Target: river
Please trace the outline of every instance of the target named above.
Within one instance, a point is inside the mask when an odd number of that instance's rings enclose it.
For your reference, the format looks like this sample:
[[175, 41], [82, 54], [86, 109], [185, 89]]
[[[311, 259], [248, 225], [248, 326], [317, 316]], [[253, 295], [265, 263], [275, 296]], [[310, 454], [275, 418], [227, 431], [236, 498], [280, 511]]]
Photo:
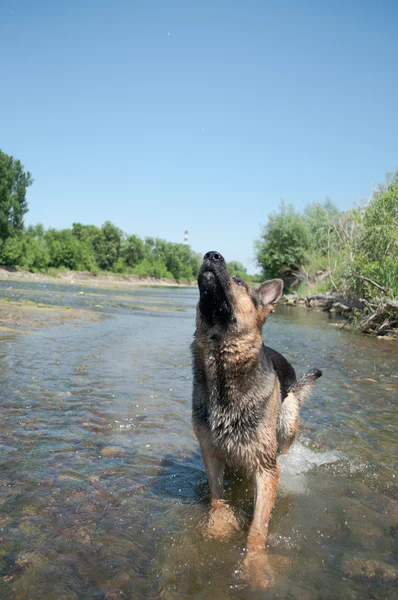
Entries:
[[[11, 300], [31, 301], [95, 312], [98, 319], [40, 328], [27, 334], [0, 332], [1, 415], [0, 428], [0, 596], [2, 600], [68, 600], [161, 599], [208, 600], [278, 598], [306, 600], [396, 598], [398, 571], [396, 554], [398, 533], [397, 460], [398, 342], [367, 337], [340, 328], [339, 322], [302, 308], [280, 306], [263, 329], [266, 343], [283, 353], [301, 374], [310, 364], [324, 371], [303, 411], [300, 438], [280, 462], [282, 475], [270, 527], [269, 554], [276, 576], [275, 585], [259, 595], [237, 577], [238, 566], [244, 555], [244, 533], [227, 542], [204, 540], [200, 530], [208, 508], [208, 490], [204, 469], [190, 422], [191, 366], [189, 347], [192, 339], [197, 289], [160, 289], [104, 290], [77, 285], [0, 281], [0, 295]], [[253, 497], [248, 482], [232, 474], [227, 477], [227, 493], [241, 511], [250, 515]]]

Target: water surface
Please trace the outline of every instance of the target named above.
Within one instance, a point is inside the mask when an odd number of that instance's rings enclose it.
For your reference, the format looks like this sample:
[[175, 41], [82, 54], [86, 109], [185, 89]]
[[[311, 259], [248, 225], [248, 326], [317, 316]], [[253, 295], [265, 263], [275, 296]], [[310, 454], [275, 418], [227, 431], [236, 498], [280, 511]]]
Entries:
[[[196, 289], [164, 289], [104, 290], [81, 286], [0, 281], [0, 294], [4, 297], [87, 309], [101, 314], [100, 321], [69, 324], [0, 339], [1, 410], [0, 443], [0, 597], [5, 600], [134, 599], [228, 599], [286, 598], [290, 599], [397, 598], [396, 546], [398, 529], [396, 462], [398, 371], [398, 343], [366, 337], [334, 327], [323, 314], [281, 306], [263, 330], [267, 343], [285, 354], [300, 374], [310, 365], [320, 367], [324, 373], [302, 413], [301, 437], [281, 463], [282, 476], [270, 529], [269, 554], [276, 573], [275, 586], [260, 594], [241, 582], [235, 573], [244, 554], [245, 533], [228, 542], [204, 541], [200, 530], [208, 508], [208, 490], [202, 462], [190, 423], [191, 369], [189, 347], [193, 336]], [[232, 475], [227, 478], [227, 493], [240, 511], [250, 516], [253, 495], [248, 482]]]

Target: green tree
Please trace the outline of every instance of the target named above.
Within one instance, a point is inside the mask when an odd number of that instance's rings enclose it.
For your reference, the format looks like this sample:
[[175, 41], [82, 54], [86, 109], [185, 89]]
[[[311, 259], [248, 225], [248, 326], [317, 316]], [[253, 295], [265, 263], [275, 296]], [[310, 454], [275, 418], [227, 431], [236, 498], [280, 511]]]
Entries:
[[119, 258], [122, 239], [122, 231], [109, 221], [106, 221], [99, 231], [97, 231], [93, 237], [92, 243], [96, 262], [100, 269], [108, 270], [112, 270], [113, 266]]
[[250, 276], [248, 277], [247, 269], [245, 268], [243, 264], [237, 261], [231, 261], [227, 263], [227, 267], [229, 272], [232, 276], [238, 276], [242, 278], [243, 279], [250, 279]]
[[1, 246], [0, 259], [0, 263], [9, 266], [20, 265], [23, 254], [23, 243], [22, 236], [11, 236], [4, 241]]
[[45, 239], [50, 258], [49, 262], [49, 266], [57, 268], [61, 267], [72, 270], [83, 270], [96, 271], [96, 266], [91, 247], [78, 239], [73, 233], [72, 229], [64, 229], [62, 230], [48, 229], [45, 235]]
[[142, 239], [135, 235], [129, 235], [125, 240], [121, 250], [121, 255], [124, 260], [125, 264], [132, 268], [136, 266], [139, 262], [143, 260], [145, 256], [146, 248], [144, 243]]
[[72, 223], [72, 234], [80, 241], [84, 243], [89, 246], [92, 246], [92, 241], [94, 237], [101, 229], [93, 225], [84, 225], [80, 223]]
[[[20, 243], [24, 225], [24, 216], [28, 210], [26, 195], [27, 188], [34, 182], [30, 173], [24, 170], [24, 167], [20, 161], [0, 151], [0, 262], [4, 262], [7, 264], [15, 265], [21, 255], [21, 251], [22, 247]], [[20, 240], [11, 242], [11, 238], [17, 238]]]
[[35, 225], [29, 225], [24, 232], [21, 242], [22, 253], [18, 261], [19, 265], [28, 270], [35, 271], [45, 271], [49, 265], [50, 261], [50, 258], [45, 237], [46, 233], [43, 225], [39, 223]]
[[29, 225], [26, 229], [26, 234], [32, 237], [43, 239], [45, 235], [45, 229], [43, 225], [44, 224], [39, 223], [35, 225]]
[[22, 267], [33, 272], [40, 271], [45, 271], [50, 265], [50, 254], [44, 236], [37, 236], [37, 237], [27, 234], [23, 236], [23, 244], [22, 242], [23, 250], [19, 263]]
[[267, 224], [263, 228], [260, 239], [255, 242], [255, 247], [257, 263], [261, 267], [263, 276], [267, 278], [288, 276], [293, 271], [297, 270], [305, 261], [311, 243], [310, 236], [306, 222], [303, 216], [296, 212], [291, 204], [286, 204], [282, 201], [279, 208], [279, 212], [270, 214]]

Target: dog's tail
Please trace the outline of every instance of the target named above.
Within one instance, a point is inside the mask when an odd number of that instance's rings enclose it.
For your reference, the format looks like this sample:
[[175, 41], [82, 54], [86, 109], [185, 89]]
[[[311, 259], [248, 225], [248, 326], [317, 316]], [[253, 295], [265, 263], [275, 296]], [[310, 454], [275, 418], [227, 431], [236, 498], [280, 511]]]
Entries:
[[299, 403], [300, 408], [303, 406], [304, 402], [311, 392], [314, 383], [318, 378], [322, 376], [322, 371], [316, 368], [312, 368], [303, 375], [290, 387], [289, 392], [294, 394], [297, 399]]

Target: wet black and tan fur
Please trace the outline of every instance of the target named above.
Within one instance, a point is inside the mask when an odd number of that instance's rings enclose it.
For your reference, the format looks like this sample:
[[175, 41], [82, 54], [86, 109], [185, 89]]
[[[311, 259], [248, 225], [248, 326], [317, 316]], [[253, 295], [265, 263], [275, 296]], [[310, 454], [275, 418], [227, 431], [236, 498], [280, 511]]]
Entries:
[[287, 451], [298, 431], [300, 407], [321, 372], [315, 369], [309, 371], [298, 380], [292, 366], [282, 355], [263, 344], [262, 328], [269, 314], [274, 311], [283, 291], [283, 281], [279, 279], [267, 281], [252, 289], [240, 277], [230, 277], [223, 257], [217, 252], [208, 252], [204, 258], [198, 278], [200, 297], [197, 308], [196, 329], [192, 346], [193, 364], [193, 393], [192, 414], [194, 430], [198, 438], [209, 483], [212, 501], [209, 523], [216, 536], [231, 525], [231, 518], [225, 519], [225, 504], [223, 500], [223, 475], [226, 464], [234, 469], [242, 469], [253, 478], [255, 490], [254, 514], [248, 537], [248, 556], [265, 551], [269, 517], [273, 505], [279, 476], [276, 454]]

